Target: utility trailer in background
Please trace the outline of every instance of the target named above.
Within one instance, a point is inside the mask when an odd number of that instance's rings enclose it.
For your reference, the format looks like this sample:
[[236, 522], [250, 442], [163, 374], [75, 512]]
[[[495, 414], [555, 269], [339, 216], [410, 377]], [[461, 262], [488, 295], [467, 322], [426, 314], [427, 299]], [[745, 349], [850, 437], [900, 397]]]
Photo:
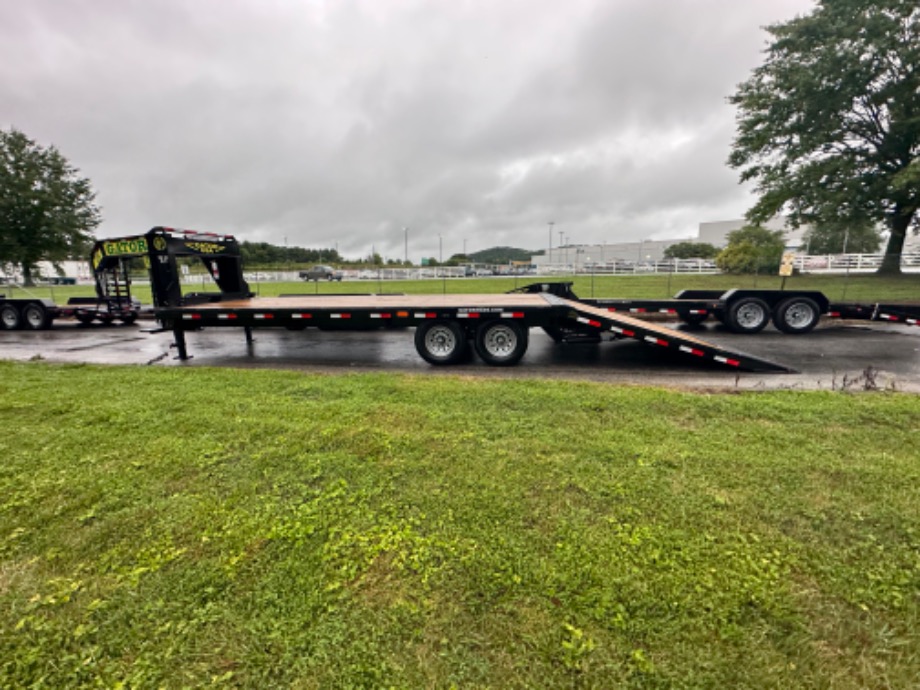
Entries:
[[[149, 269], [155, 317], [163, 329], [172, 331], [180, 360], [188, 358], [187, 333], [205, 328], [242, 327], [249, 342], [254, 328], [347, 330], [404, 327], [415, 329], [414, 342], [419, 355], [434, 366], [464, 362], [474, 350], [484, 362], [496, 366], [513, 366], [523, 357], [528, 345], [530, 328], [541, 328], [552, 334], [586, 328], [610, 334], [613, 338], [631, 338], [655, 347], [666, 348], [691, 358], [738, 369], [765, 371], [790, 371], [779, 364], [715, 345], [681, 332], [559, 296], [550, 290], [519, 294], [439, 295], [296, 295], [273, 298], [255, 298], [244, 278], [238, 244], [233, 236], [156, 227], [144, 235], [96, 243], [93, 255], [94, 270], [100, 270], [130, 254], [137, 256], [129, 247], [143, 248]], [[200, 260], [216, 283], [219, 292], [183, 294], [179, 261]]]
[[[137, 320], [141, 309], [140, 301], [131, 295], [131, 281], [126, 258], [132, 256], [146, 256], [146, 246], [138, 242], [138, 238], [130, 238], [120, 241], [105, 241], [97, 243], [90, 258], [94, 273], [96, 297], [71, 297], [65, 305], [58, 305], [52, 300], [34, 297], [24, 289], [25, 296], [13, 298], [0, 294], [0, 330], [43, 330], [51, 327], [56, 318], [74, 318], [82, 324], [87, 325], [95, 321], [108, 325], [118, 321], [125, 324], [130, 324]], [[114, 253], [120, 244], [122, 253], [118, 258], [103, 261], [104, 254], [99, 246], [110, 245]]]
[[868, 303], [837, 303], [830, 300], [821, 291], [735, 288], [727, 291], [715, 290], [683, 290], [670, 299], [579, 298], [572, 290], [572, 283], [553, 283], [546, 286], [537, 285], [520, 288], [523, 292], [540, 291], [545, 287], [558, 296], [615, 313], [626, 313], [642, 317], [657, 314], [673, 315], [688, 325], [700, 325], [710, 316], [718, 320], [733, 332], [741, 334], [755, 334], [763, 330], [771, 321], [778, 330], [788, 334], [805, 334], [814, 329], [822, 316], [853, 320], [875, 320], [920, 325], [920, 304]]

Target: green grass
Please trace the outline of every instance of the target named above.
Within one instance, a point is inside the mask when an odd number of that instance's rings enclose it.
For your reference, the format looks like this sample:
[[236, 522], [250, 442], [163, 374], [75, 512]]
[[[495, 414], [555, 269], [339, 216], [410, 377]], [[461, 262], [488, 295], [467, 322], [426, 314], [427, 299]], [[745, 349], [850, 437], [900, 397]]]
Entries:
[[579, 383], [383, 375], [322, 376], [285, 372], [127, 368], [0, 363], [0, 674], [0, 687], [391, 687], [406, 688], [663, 687], [802, 688], [917, 687], [920, 681], [920, 398], [901, 394], [775, 393], [712, 395]]
[[[737, 287], [781, 288], [782, 279], [776, 276], [741, 276], [678, 274], [672, 275], [640, 275], [622, 276], [555, 276], [548, 278], [525, 276], [514, 278], [461, 278], [441, 280], [390, 281], [360, 280], [329, 283], [283, 282], [252, 282], [250, 288], [260, 296], [276, 296], [282, 294], [344, 294], [390, 292], [413, 294], [439, 294], [500, 293], [541, 280], [573, 281], [576, 294], [582, 297], [652, 298], [661, 299], [671, 297], [681, 289], [726, 289]], [[787, 279], [785, 289], [820, 290], [833, 300], [857, 302], [894, 301], [920, 301], [920, 274], [906, 274], [900, 277], [880, 277], [873, 275], [801, 275]], [[71, 287], [39, 287], [32, 290], [36, 295], [53, 299], [62, 304], [71, 296], [91, 296], [95, 293], [91, 286]], [[151, 302], [149, 287], [137, 284], [133, 291], [146, 305]], [[202, 288], [200, 282], [188, 281], [185, 287], [186, 292], [217, 289], [209, 286]]]

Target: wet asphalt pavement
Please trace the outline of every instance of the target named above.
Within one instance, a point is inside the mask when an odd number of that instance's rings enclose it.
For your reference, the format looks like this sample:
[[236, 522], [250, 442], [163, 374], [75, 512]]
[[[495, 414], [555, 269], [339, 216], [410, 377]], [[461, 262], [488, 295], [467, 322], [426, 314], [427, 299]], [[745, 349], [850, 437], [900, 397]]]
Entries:
[[415, 353], [412, 330], [352, 332], [257, 330], [252, 347], [247, 346], [242, 328], [212, 329], [187, 334], [190, 360], [183, 362], [175, 359], [171, 333], [148, 333], [154, 322], [106, 327], [96, 325], [85, 327], [63, 319], [48, 331], [0, 331], [0, 359], [21, 360], [40, 359], [57, 362], [197, 367], [205, 366], [284, 369], [338, 373], [362, 371], [394, 371], [431, 375], [525, 378], [566, 378], [621, 384], [640, 384], [705, 389], [838, 389], [891, 388], [920, 394], [920, 328], [879, 323], [825, 321], [815, 332], [801, 336], [788, 336], [769, 328], [755, 336], [736, 335], [713, 323], [685, 329], [699, 338], [797, 369], [795, 374], [751, 373], [702, 364], [690, 358], [630, 340], [588, 344], [556, 344], [541, 331], [532, 329], [528, 351], [520, 365], [506, 369], [489, 367], [474, 357], [470, 363], [453, 367], [431, 367]]

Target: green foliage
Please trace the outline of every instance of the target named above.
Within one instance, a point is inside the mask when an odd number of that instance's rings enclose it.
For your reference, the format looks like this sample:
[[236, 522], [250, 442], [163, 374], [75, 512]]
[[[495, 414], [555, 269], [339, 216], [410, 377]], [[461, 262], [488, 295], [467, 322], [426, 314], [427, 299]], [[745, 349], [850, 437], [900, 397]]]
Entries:
[[664, 258], [669, 259], [709, 259], [713, 258], [719, 253], [719, 249], [710, 243], [694, 242], [687, 241], [671, 245], [664, 250]]
[[813, 13], [767, 28], [773, 38], [764, 62], [730, 99], [738, 108], [738, 131], [728, 163], [742, 170], [741, 180], [755, 180], [760, 199], [748, 215], [752, 221], [764, 221], [785, 209], [794, 223], [822, 224], [844, 222], [859, 226], [884, 222], [891, 232], [882, 272], [900, 273], [899, 260], [907, 230], [918, 223], [920, 150], [920, 5], [904, 0], [819, 0]]
[[529, 261], [535, 253], [529, 250], [503, 246], [499, 246], [470, 253], [469, 257], [472, 262], [488, 264], [507, 264], [513, 261]]
[[869, 224], [855, 225], [849, 223], [831, 222], [819, 224], [805, 233], [803, 240], [809, 254], [864, 253], [876, 253], [881, 245], [881, 238], [879, 232]]
[[783, 231], [773, 231], [757, 226], [747, 226], [728, 234], [728, 246], [716, 256], [716, 264], [724, 273], [737, 274], [777, 273], [784, 249]]
[[94, 230], [100, 222], [99, 208], [94, 204], [95, 195], [88, 179], [79, 176], [78, 172], [54, 146], [43, 148], [18, 130], [12, 128], [8, 131], [0, 130], [0, 263], [11, 263], [21, 267], [26, 284], [31, 285], [34, 265], [41, 260], [60, 261], [71, 258], [84, 258], [88, 252]]
[[626, 687], [765, 687], [808, 688], [913, 687], [919, 673], [920, 508], [916, 395], [779, 392], [735, 395], [694, 394], [559, 381], [380, 375], [324, 376], [272, 371], [0, 364], [0, 473], [0, 687]]
[[299, 247], [282, 247], [263, 242], [255, 242], [241, 241], [240, 250], [243, 263], [247, 268], [291, 265], [320, 264], [339, 264], [342, 260], [336, 249], [311, 249]]

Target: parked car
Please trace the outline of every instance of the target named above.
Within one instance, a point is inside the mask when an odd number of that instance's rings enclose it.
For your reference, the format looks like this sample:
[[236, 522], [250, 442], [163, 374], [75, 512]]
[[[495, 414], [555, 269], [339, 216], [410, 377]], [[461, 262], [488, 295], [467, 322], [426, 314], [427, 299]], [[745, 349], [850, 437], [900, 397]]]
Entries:
[[306, 281], [314, 281], [325, 280], [332, 281], [334, 280], [341, 281], [343, 277], [343, 273], [329, 266], [323, 265], [318, 265], [299, 272], [299, 277]]

